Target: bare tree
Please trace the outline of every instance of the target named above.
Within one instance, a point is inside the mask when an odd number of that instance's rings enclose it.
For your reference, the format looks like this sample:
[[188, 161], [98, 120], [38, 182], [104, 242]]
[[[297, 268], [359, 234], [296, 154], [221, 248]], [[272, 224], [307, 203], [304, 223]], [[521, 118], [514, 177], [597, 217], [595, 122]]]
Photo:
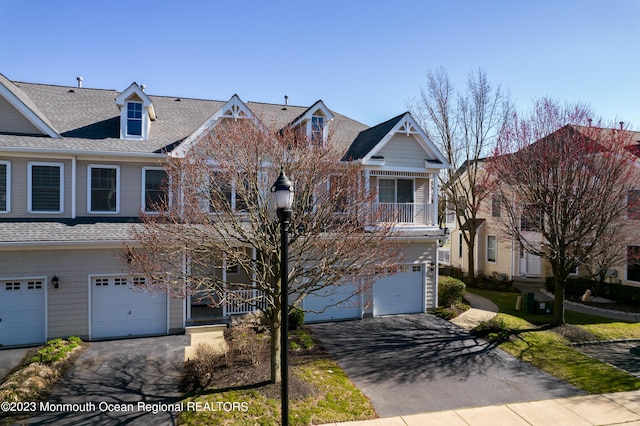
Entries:
[[465, 91], [457, 92], [444, 69], [440, 67], [437, 71], [428, 71], [426, 88], [421, 90], [421, 96], [408, 106], [411, 112], [418, 119], [430, 138], [446, 156], [451, 166], [441, 178], [441, 189], [447, 201], [448, 206], [456, 211], [457, 227], [461, 230], [467, 247], [468, 282], [475, 282], [475, 249], [477, 228], [481, 222], [480, 211], [482, 203], [491, 192], [490, 183], [483, 168], [482, 159], [491, 153], [510, 117], [513, 107], [509, 94], [504, 92], [500, 86], [492, 87], [482, 69], [469, 75]]
[[[361, 170], [357, 165], [340, 163], [342, 152], [329, 142], [319, 144], [293, 130], [271, 131], [246, 120], [224, 122], [196, 144], [184, 158], [170, 159], [168, 164], [169, 202], [159, 206], [160, 214], [144, 216], [144, 225], [136, 229], [136, 237], [143, 249], [127, 248], [131, 269], [151, 277], [150, 283], [157, 289], [168, 289], [174, 295], [185, 297], [189, 294], [207, 295], [209, 305], [242, 303], [265, 309], [270, 323], [271, 337], [271, 381], [280, 381], [280, 331], [282, 316], [287, 314], [287, 307], [281, 306], [280, 259], [280, 232], [269, 190], [282, 166], [295, 185], [295, 198], [290, 229], [288, 294], [291, 305], [296, 305], [310, 293], [330, 290], [348, 284], [356, 295], [372, 284], [375, 276], [398, 262], [400, 246], [392, 237], [392, 227], [379, 224], [372, 207], [376, 194], [368, 193], [362, 184]], [[245, 279], [225, 280], [214, 270], [221, 265], [232, 266], [241, 272]]]
[[633, 166], [634, 158], [626, 148], [630, 132], [624, 130], [603, 128], [591, 125], [592, 112], [585, 104], [561, 105], [551, 99], [543, 99], [536, 102], [531, 115], [524, 118], [516, 117], [513, 123], [503, 134], [500, 148], [489, 162], [491, 174], [501, 186], [505, 214], [501, 219], [507, 234], [526, 251], [547, 261], [551, 267], [555, 284], [554, 323], [564, 324], [564, 296], [566, 280], [569, 274], [581, 265], [588, 265], [590, 261], [597, 258], [604, 259], [611, 254], [611, 246], [624, 242], [610, 240], [619, 235], [616, 229], [624, 219], [627, 211], [627, 194], [630, 189], [637, 187], [636, 173]]

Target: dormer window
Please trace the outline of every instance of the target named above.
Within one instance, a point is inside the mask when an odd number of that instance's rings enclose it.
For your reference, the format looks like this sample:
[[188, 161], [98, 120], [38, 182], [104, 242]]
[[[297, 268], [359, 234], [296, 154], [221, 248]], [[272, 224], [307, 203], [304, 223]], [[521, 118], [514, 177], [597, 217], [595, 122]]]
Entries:
[[115, 99], [116, 104], [120, 109], [120, 137], [123, 139], [144, 140], [148, 139], [150, 132], [151, 122], [157, 119], [152, 101], [136, 83], [133, 83]]
[[320, 116], [313, 115], [311, 122], [311, 141], [316, 145], [322, 145], [324, 138], [324, 117]]
[[127, 127], [126, 134], [129, 136], [142, 136], [142, 102], [127, 102]]

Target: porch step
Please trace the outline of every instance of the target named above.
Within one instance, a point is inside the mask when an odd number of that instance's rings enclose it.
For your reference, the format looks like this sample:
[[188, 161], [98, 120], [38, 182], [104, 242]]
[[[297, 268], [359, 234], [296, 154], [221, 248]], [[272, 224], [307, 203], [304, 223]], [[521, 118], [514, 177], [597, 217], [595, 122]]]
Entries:
[[189, 335], [201, 333], [218, 332], [219, 330], [222, 334], [227, 327], [226, 324], [208, 324], [206, 325], [193, 325], [185, 327], [185, 334], [189, 334]]

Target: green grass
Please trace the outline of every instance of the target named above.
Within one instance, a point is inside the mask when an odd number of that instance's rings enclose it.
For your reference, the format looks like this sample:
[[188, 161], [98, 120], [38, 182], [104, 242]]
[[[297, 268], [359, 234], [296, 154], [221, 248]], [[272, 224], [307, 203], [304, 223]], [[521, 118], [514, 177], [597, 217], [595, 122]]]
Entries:
[[[494, 302], [499, 308], [501, 318], [512, 331], [514, 337], [509, 341], [501, 343], [499, 347], [518, 358], [531, 364], [585, 391], [593, 394], [628, 391], [640, 389], [640, 380], [625, 372], [584, 354], [568, 345], [568, 341], [557, 333], [539, 326], [553, 322], [553, 315], [533, 315], [514, 310], [518, 294], [474, 289], [467, 289], [472, 293], [482, 296]], [[640, 337], [640, 323], [626, 323], [601, 317], [565, 311], [566, 322], [588, 330], [601, 340]]]
[[[294, 367], [293, 372], [319, 390], [314, 395], [301, 400], [291, 400], [289, 406], [291, 425], [307, 425], [369, 419], [377, 417], [369, 400], [353, 385], [345, 374], [334, 361], [323, 359], [313, 361]], [[202, 406], [217, 407], [219, 402], [235, 402], [243, 405], [247, 410], [189, 411], [182, 412], [179, 418], [180, 425], [280, 425], [280, 400], [273, 398], [268, 398], [253, 388], [248, 390], [235, 390], [223, 392], [206, 391], [184, 400], [185, 405], [190, 402]]]

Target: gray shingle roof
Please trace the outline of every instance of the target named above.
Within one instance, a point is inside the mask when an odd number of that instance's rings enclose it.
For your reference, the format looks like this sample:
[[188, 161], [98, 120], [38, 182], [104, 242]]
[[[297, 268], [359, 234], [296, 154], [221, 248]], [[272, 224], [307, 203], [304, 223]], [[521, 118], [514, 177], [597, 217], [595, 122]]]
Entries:
[[114, 217], [93, 217], [89, 218], [65, 219], [0, 219], [0, 245], [5, 244], [53, 243], [57, 242], [64, 243], [122, 243], [122, 241], [130, 240], [132, 236], [132, 227], [141, 222], [138, 218]]
[[407, 113], [403, 113], [385, 122], [366, 130], [361, 131], [350, 146], [343, 158], [344, 161], [358, 160], [364, 158], [393, 128]]
[[[0, 148], [31, 149], [116, 152], [123, 153], [156, 153], [167, 147], [174, 147], [196, 130], [224, 105], [226, 101], [168, 97], [148, 95], [153, 102], [157, 117], [151, 124], [149, 140], [120, 140], [120, 112], [114, 101], [120, 92], [110, 90], [59, 86], [10, 81], [5, 78], [1, 83], [11, 86], [15, 92], [20, 94], [20, 99], [53, 127], [63, 137], [59, 140], [46, 137], [0, 134]], [[264, 124], [275, 130], [282, 128], [306, 111], [308, 107], [250, 102], [245, 103]], [[360, 131], [368, 127], [341, 114], [334, 113], [334, 136], [338, 145], [346, 149]]]

